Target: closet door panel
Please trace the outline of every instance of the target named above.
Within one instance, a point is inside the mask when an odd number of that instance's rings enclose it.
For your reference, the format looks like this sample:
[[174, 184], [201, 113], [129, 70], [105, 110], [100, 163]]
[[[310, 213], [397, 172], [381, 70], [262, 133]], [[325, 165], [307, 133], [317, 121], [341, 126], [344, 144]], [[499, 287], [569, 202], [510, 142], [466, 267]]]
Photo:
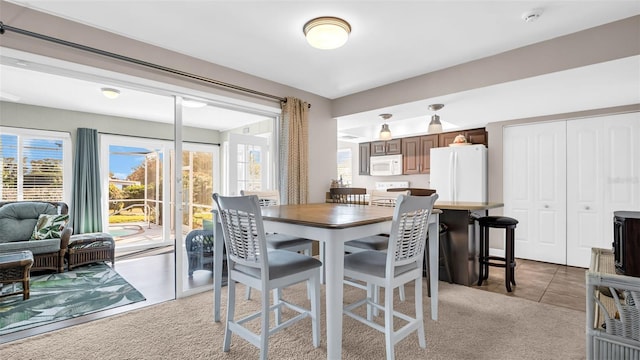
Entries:
[[567, 265], [583, 267], [589, 267], [592, 247], [601, 247], [604, 232], [602, 219], [600, 214], [603, 208], [602, 153], [603, 123], [600, 118], [575, 120], [567, 122], [567, 260]]
[[566, 157], [565, 136], [566, 130], [564, 122], [558, 122], [507, 127], [504, 133], [504, 192], [505, 214], [520, 220], [516, 232], [516, 242], [515, 247], [516, 257], [562, 264], [566, 264]]

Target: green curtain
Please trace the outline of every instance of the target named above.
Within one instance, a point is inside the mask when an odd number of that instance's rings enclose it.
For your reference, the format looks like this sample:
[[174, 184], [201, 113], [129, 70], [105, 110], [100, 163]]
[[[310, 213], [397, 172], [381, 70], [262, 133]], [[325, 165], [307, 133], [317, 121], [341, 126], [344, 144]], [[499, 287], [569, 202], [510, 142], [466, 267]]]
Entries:
[[94, 129], [82, 128], [77, 128], [75, 157], [73, 173], [73, 194], [71, 210], [71, 221], [73, 226], [74, 234], [78, 234], [96, 232], [102, 232], [102, 219], [100, 177], [98, 132]]

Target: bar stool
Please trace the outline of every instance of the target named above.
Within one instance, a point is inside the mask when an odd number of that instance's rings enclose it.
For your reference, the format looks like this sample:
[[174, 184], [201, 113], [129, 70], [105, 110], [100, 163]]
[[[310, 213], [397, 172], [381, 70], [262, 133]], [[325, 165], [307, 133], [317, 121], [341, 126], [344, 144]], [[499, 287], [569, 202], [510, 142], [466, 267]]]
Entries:
[[[488, 278], [489, 266], [501, 267], [505, 268], [505, 284], [508, 292], [512, 292], [511, 284], [516, 285], [514, 271], [516, 265], [514, 253], [514, 231], [518, 222], [516, 219], [502, 216], [486, 216], [478, 219], [479, 225], [480, 238], [479, 273], [478, 286], [482, 285], [482, 282]], [[505, 257], [489, 256], [489, 228], [501, 228], [506, 230]]]

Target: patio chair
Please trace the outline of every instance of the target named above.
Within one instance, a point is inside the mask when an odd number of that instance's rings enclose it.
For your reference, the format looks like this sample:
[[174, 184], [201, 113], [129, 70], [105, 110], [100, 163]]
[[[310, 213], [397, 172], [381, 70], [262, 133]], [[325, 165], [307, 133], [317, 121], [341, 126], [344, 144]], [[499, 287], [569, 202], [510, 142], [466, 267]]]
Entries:
[[[223, 197], [216, 193], [213, 197], [219, 212], [227, 252], [228, 278], [228, 299], [223, 351], [228, 353], [231, 343], [231, 334], [235, 333], [260, 349], [260, 359], [267, 359], [269, 336], [307, 317], [311, 317], [312, 327], [312, 337], [314, 348], [320, 345], [320, 268], [322, 263], [315, 258], [294, 252], [275, 249], [267, 251], [267, 242], [257, 196]], [[236, 281], [261, 291], [261, 310], [239, 320], [235, 320], [235, 297]], [[309, 310], [282, 300], [281, 289], [304, 281], [306, 281], [311, 291], [311, 305]], [[261, 330], [259, 335], [247, 328], [243, 324], [259, 317], [261, 321]], [[280, 311], [284, 306], [299, 313], [285, 322], [281, 324]], [[271, 329], [269, 315], [272, 309], [275, 313], [275, 326]], [[274, 294], [273, 305], [270, 306], [269, 294], [272, 289]]]
[[[395, 208], [389, 240], [388, 252], [384, 253], [377, 251], [366, 251], [352, 254], [345, 256], [345, 263], [344, 277], [364, 281], [368, 287], [366, 296], [362, 299], [345, 306], [343, 313], [375, 329], [385, 333], [386, 345], [386, 359], [394, 359], [394, 345], [413, 332], [417, 332], [420, 347], [426, 348], [423, 314], [422, 295], [422, 270], [428, 225], [428, 220], [438, 195], [434, 194], [430, 196], [413, 196], [401, 195]], [[393, 305], [393, 289], [410, 282], [414, 280], [415, 290], [415, 317], [395, 311]], [[363, 305], [374, 307], [384, 312], [384, 326], [359, 315], [353, 310]], [[371, 297], [375, 286], [385, 288], [384, 305], [380, 304]], [[398, 329], [394, 329], [394, 316], [402, 319], [406, 324]]]

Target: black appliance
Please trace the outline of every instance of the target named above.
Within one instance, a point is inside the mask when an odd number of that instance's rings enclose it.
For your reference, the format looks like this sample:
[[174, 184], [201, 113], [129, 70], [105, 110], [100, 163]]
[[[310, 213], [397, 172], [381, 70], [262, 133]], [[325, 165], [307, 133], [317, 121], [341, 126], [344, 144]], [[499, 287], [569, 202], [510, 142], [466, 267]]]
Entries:
[[614, 211], [614, 240], [613, 244], [615, 265], [616, 273], [629, 276], [640, 277], [640, 212], [630, 211]]

